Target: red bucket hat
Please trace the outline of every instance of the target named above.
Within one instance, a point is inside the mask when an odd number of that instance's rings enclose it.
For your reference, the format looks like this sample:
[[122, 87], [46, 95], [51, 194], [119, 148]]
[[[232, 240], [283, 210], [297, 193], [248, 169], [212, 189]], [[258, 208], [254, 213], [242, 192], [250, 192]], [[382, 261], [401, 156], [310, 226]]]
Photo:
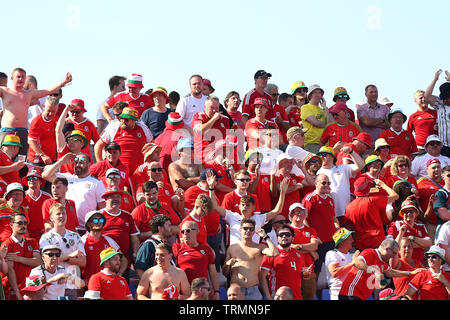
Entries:
[[372, 148], [372, 139], [371, 135], [365, 132], [362, 132], [357, 135], [357, 136], [352, 139], [354, 140], [358, 140], [362, 142], [368, 146], [368, 148]]
[[74, 105], [76, 110], [80, 110], [84, 112], [88, 112], [87, 111], [85, 108], [85, 104], [83, 100], [81, 99], [74, 99], [69, 103], [72, 105]]

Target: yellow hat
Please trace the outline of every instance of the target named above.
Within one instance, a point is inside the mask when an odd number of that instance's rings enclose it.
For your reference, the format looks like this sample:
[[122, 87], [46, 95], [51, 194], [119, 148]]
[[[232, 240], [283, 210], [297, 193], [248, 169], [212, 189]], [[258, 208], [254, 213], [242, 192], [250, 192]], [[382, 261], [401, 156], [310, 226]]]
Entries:
[[354, 231], [350, 231], [347, 229], [343, 227], [336, 231], [332, 237], [336, 247], [342, 242], [348, 238]]
[[104, 262], [108, 260], [114, 256], [118, 254], [121, 256], [123, 255], [112, 248], [110, 247], [108, 248], [103, 250], [100, 254], [100, 260], [101, 258], [100, 266], [102, 266]]
[[296, 83], [295, 81], [291, 87], [291, 94], [294, 94], [297, 89], [302, 88], [307, 88], [304, 82], [302, 81], [296, 81]]
[[328, 146], [325, 146], [321, 147], [317, 153], [317, 155], [321, 154], [322, 153], [327, 153], [332, 155], [336, 158], [335, 153], [333, 148]]
[[20, 137], [16, 135], [11, 134], [7, 134], [9, 135], [6, 135], [1, 145], [1, 146], [8, 145], [17, 146], [21, 148], [22, 146], [20, 142]]

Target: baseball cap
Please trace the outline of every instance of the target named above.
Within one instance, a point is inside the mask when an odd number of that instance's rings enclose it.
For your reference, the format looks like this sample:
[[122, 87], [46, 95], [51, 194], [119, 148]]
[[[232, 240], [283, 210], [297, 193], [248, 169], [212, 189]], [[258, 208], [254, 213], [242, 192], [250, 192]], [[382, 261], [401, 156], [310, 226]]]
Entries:
[[289, 206], [289, 213], [290, 213], [297, 208], [299, 208], [307, 212], [307, 210], [301, 203], [297, 202], [294, 203]]
[[429, 143], [433, 141], [436, 141], [441, 142], [441, 141], [438, 135], [433, 134], [433, 135], [428, 136], [426, 140], [425, 146]]
[[208, 79], [203, 78], [203, 83], [204, 85], [208, 85], [211, 89], [212, 90], [211, 92], [212, 94], [215, 90], [211, 83], [212, 82]]
[[113, 142], [108, 143], [104, 148], [105, 151], [110, 150], [117, 150], [121, 151], [121, 149], [120, 145], [116, 142], [112, 141]]
[[265, 98], [259, 97], [260, 98], [256, 98], [253, 103], [252, 106], [259, 104], [260, 105], [265, 105], [267, 107], [269, 106], [269, 102]]
[[271, 73], [269, 73], [264, 70], [258, 70], [254, 75], [255, 80], [257, 78], [259, 78], [267, 75], [268, 77], [272, 77]]
[[426, 167], [427, 167], [435, 163], [441, 164], [440, 160], [436, 158], [430, 158], [426, 163]]
[[116, 174], [120, 175], [120, 170], [116, 168], [110, 168], [106, 171], [105, 178], [106, 178], [111, 174]]
[[44, 246], [41, 250], [42, 253], [44, 253], [47, 251], [52, 250], [57, 250], [61, 252], [61, 248], [59, 246], [55, 245], [48, 245]]
[[187, 137], [188, 138], [182, 138], [178, 141], [177, 145], [176, 150], [179, 151], [184, 148], [194, 148], [193, 143], [191, 138]]
[[286, 133], [286, 136], [288, 141], [295, 135], [299, 133], [303, 133], [303, 134], [307, 132], [307, 129], [304, 129], [298, 126], [294, 126], [294, 127], [289, 128]]
[[110, 195], [117, 194], [122, 195], [123, 191], [122, 191], [117, 187], [107, 187], [103, 195], [101, 197], [105, 199], [106, 197]]

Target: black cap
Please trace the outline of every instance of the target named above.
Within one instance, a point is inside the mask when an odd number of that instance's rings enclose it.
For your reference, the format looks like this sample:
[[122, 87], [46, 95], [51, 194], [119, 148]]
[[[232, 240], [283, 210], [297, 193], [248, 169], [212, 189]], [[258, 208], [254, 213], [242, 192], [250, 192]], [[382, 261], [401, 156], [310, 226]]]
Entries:
[[117, 150], [121, 151], [121, 148], [119, 144], [113, 141], [113, 142], [108, 143], [105, 147], [104, 146], [105, 151], [110, 150]]
[[218, 174], [215, 169], [210, 168], [208, 169], [206, 169], [201, 172], [200, 176], [200, 180], [205, 181], [207, 180], [207, 176], [206, 175], [208, 171], [212, 171], [216, 177], [216, 179], [220, 179], [224, 176], [218, 175]]
[[258, 78], [262, 77], [267, 75], [268, 77], [272, 77], [272, 75], [264, 70], [259, 70], [255, 73], [254, 77], [255, 79]]

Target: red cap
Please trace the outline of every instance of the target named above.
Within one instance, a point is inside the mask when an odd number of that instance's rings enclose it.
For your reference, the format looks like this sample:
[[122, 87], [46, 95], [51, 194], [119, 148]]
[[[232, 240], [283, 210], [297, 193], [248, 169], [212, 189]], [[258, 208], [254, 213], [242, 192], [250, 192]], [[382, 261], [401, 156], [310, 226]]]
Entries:
[[369, 179], [365, 176], [360, 176], [354, 183], [354, 192], [355, 196], [360, 197], [368, 195], [370, 190], [373, 186], [373, 181]]
[[426, 163], [426, 167], [430, 166], [432, 164], [436, 163], [441, 164], [439, 159], [435, 158], [430, 158]]
[[85, 105], [83, 100], [81, 99], [73, 99], [70, 104], [76, 106], [76, 109], [81, 110], [84, 112], [87, 112], [86, 108], [85, 110]]
[[205, 79], [203, 79], [203, 84], [206, 85], [207, 85], [212, 89], [211, 93], [213, 93], [215, 90], [211, 83], [212, 82], [208, 79], [203, 78]]
[[123, 192], [118, 188], [116, 187], [110, 187], [106, 189], [104, 195], [103, 193], [102, 198], [105, 198], [110, 195], [114, 194], [118, 194], [122, 195]]
[[253, 106], [257, 104], [261, 104], [267, 106], [265, 107], [269, 107], [269, 103], [267, 99], [260, 97], [255, 99], [252, 105]]
[[357, 135], [357, 136], [352, 139], [354, 140], [358, 140], [364, 143], [369, 147], [367, 148], [372, 148], [372, 139], [371, 135], [365, 132], [362, 132]]
[[348, 109], [348, 108], [345, 103], [341, 102], [339, 102], [337, 103], [331, 107], [330, 106], [329, 112], [333, 114], [336, 114], [343, 110], [347, 111]]

